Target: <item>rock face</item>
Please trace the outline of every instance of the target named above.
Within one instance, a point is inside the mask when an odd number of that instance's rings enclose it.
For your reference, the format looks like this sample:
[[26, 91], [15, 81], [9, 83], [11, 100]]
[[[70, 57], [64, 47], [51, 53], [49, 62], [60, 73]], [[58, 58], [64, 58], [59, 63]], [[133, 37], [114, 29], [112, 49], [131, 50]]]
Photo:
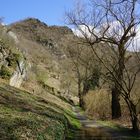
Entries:
[[65, 26], [49, 26], [43, 22], [40, 21], [40, 20], [33, 18], [27, 18], [27, 19], [14, 23], [9, 26], [10, 34], [13, 36], [11, 33], [12, 32], [16, 33], [19, 36], [21, 36], [28, 40], [39, 43], [40, 44], [45, 48], [52, 51], [52, 53], [58, 56], [62, 56], [63, 55], [60, 49], [61, 45], [59, 45], [59, 44], [64, 36], [68, 34], [73, 34], [72, 30]]
[[13, 38], [16, 44], [20, 42], [19, 41], [15, 33], [11, 31], [8, 32], [9, 36], [11, 36]]
[[23, 36], [28, 39], [30, 39], [34, 41], [36, 41], [40, 43], [44, 43], [48, 41], [49, 42], [55, 42], [57, 43], [63, 36], [67, 34], [71, 34], [73, 33], [72, 30], [65, 26], [49, 26], [43, 22], [40, 21], [40, 20], [33, 18], [27, 18], [27, 19], [14, 23], [9, 26], [10, 30], [15, 32], [19, 35]]
[[19, 63], [15, 71], [10, 79], [9, 85], [10, 84], [12, 86], [19, 88], [21, 85], [26, 75], [26, 68], [25, 63], [26, 62], [23, 61], [19, 62]]
[[18, 39], [17, 35], [13, 32], [8, 30], [9, 29], [5, 26], [0, 26], [0, 78], [7, 83], [9, 83], [11, 86], [20, 87], [21, 84], [26, 74], [25, 63], [25, 56], [24, 58], [23, 54], [19, 48], [17, 47], [20, 42]]

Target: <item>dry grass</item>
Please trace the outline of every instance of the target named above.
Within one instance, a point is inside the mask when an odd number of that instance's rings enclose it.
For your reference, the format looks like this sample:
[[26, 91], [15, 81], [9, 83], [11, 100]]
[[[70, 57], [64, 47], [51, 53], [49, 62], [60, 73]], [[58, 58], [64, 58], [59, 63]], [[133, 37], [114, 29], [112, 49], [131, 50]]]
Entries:
[[[110, 91], [104, 88], [102, 89], [97, 89], [89, 92], [84, 98], [86, 109], [87, 114], [91, 116], [90, 117], [98, 119], [107, 120], [111, 120], [111, 96]], [[130, 118], [129, 111], [128, 107], [123, 99], [121, 97], [120, 104], [121, 104], [122, 116], [121, 118], [117, 120], [113, 120], [113, 122], [119, 125], [130, 128], [132, 127]], [[135, 88], [133, 91], [136, 91], [132, 93], [132, 100], [137, 101], [138, 101], [140, 95], [138, 94], [139, 92], [138, 83], [136, 83]], [[140, 110], [140, 105], [138, 105], [137, 108], [137, 110]], [[139, 115], [139, 120], [140, 118], [140, 113]]]
[[86, 106], [86, 112], [91, 116], [93, 116], [101, 119], [105, 119], [110, 117], [111, 111], [111, 97], [107, 90], [108, 89], [103, 89], [97, 90], [97, 89], [93, 91], [89, 91], [89, 92], [84, 98]]

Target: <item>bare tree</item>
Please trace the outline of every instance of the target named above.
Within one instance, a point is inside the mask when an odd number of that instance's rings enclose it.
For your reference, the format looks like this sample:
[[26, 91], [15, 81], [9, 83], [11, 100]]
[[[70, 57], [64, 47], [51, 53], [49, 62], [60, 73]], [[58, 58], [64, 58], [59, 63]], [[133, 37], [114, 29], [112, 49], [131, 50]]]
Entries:
[[[129, 72], [128, 68], [126, 65], [126, 59], [127, 49], [136, 35], [136, 27], [140, 24], [140, 20], [137, 14], [138, 0], [102, 0], [98, 1], [94, 0], [90, 0], [90, 4], [88, 3], [87, 7], [79, 4], [75, 11], [71, 11], [66, 13], [67, 20], [69, 24], [74, 25], [80, 32], [82, 36], [86, 40], [82, 43], [88, 44], [98, 59], [106, 69], [108, 71], [109, 77], [113, 84], [112, 85], [112, 118], [115, 119], [121, 117], [120, 96], [125, 100], [128, 106], [130, 113], [131, 120], [134, 131], [138, 131], [139, 125], [138, 127], [138, 122], [136, 110], [136, 105], [131, 99], [131, 95], [132, 91], [139, 69], [134, 72]], [[101, 59], [100, 55], [98, 53], [94, 47], [103, 44], [112, 50], [111, 58], [114, 59], [114, 64], [105, 61]]]
[[[72, 64], [71, 65], [72, 70], [75, 74], [76, 81], [78, 88], [79, 104], [83, 109], [84, 107], [84, 102], [83, 97], [88, 91], [91, 87], [94, 88], [92, 87], [98, 86], [99, 76], [99, 71], [97, 71], [97, 67], [94, 66], [98, 63], [97, 62], [94, 56], [91, 52], [90, 48], [85, 47], [85, 45], [80, 43], [81, 42], [80, 39], [72, 35], [70, 37], [70, 35], [66, 37], [70, 39], [67, 39], [67, 41], [68, 41], [66, 46], [64, 46], [63, 50]], [[94, 63], [95, 65], [92, 64]]]

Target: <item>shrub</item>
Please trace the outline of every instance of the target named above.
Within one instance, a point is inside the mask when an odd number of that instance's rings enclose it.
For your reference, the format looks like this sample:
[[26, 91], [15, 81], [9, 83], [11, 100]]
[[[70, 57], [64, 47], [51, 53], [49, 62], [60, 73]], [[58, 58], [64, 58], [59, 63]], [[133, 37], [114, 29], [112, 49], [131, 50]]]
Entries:
[[6, 59], [8, 62], [8, 66], [10, 66], [14, 68], [17, 66], [17, 60], [18, 62], [21, 58], [21, 55], [16, 53], [13, 53], [9, 55]]
[[111, 115], [111, 99], [110, 99], [111, 97], [109, 93], [108, 93], [106, 89], [101, 89], [99, 90], [94, 90], [90, 91], [86, 94], [84, 98], [86, 111], [90, 116], [92, 116], [96, 117], [100, 119], [105, 119], [110, 117]]
[[12, 74], [12, 73], [9, 68], [4, 65], [2, 65], [0, 72], [0, 76], [4, 79], [10, 79], [10, 78]]

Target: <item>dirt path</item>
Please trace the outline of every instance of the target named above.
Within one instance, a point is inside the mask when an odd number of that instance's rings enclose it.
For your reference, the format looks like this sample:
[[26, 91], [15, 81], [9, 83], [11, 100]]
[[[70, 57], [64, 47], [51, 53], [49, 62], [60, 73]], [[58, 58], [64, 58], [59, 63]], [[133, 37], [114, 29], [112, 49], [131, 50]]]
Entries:
[[[81, 112], [79, 108], [74, 107], [73, 110], [74, 111], [76, 116], [79, 120], [81, 122], [82, 126], [81, 131], [80, 129], [77, 133], [76, 131], [76, 135], [74, 140], [125, 140], [123, 139], [128, 140], [132, 138], [130, 138], [131, 134], [127, 132], [125, 132], [117, 131], [109, 127], [104, 126], [100, 124], [94, 120], [89, 120], [83, 112]], [[133, 138], [131, 139], [133, 140]]]

